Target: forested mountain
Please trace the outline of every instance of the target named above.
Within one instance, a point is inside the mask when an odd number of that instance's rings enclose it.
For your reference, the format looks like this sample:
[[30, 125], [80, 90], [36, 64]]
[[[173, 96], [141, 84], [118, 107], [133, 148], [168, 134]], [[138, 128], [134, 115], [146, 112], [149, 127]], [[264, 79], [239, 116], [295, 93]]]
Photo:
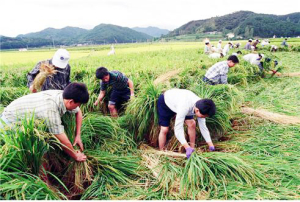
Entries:
[[241, 11], [219, 17], [213, 17], [208, 19], [202, 20], [192, 21], [188, 23], [181, 26], [168, 34], [167, 37], [191, 34], [211, 32], [221, 32], [225, 35], [230, 32], [234, 33], [237, 37], [237, 35], [248, 38], [249, 37], [272, 37], [274, 34], [279, 37], [283, 36], [283, 37], [287, 36], [291, 37], [300, 35], [300, 12], [291, 14], [278, 16], [279, 15], [259, 14], [248, 11]]
[[88, 32], [87, 34], [80, 37], [79, 40], [82, 43], [89, 43], [89, 42], [98, 44], [105, 43], [125, 43], [134, 42], [139, 41], [137, 42], [147, 41], [147, 39], [152, 39], [152, 37], [143, 33], [138, 32], [129, 28], [114, 25], [106, 24], [100, 24]]
[[133, 27], [132, 29], [136, 31], [141, 32], [154, 37], [161, 37], [161, 35], [165, 35], [169, 33], [169, 30], [165, 29], [162, 29], [155, 27], [150, 26], [145, 28], [137, 27]]
[[18, 35], [16, 38], [1, 36], [1, 49], [21, 48], [34, 47], [48, 46], [57, 45], [72, 45], [85, 43], [92, 44], [118, 43], [142, 42], [154, 38], [146, 34], [138, 32], [129, 28], [114, 25], [106, 24], [101, 24], [89, 30], [73, 27], [67, 27], [60, 29], [48, 28], [39, 32], [31, 33], [22, 35]]

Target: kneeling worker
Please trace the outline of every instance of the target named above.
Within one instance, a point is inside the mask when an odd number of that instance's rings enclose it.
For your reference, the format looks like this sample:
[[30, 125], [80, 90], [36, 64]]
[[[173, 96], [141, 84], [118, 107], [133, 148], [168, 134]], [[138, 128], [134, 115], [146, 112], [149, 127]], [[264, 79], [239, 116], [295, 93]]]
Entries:
[[[35, 119], [44, 120], [50, 132], [55, 135], [58, 140], [62, 143], [63, 150], [70, 156], [77, 161], [85, 161], [87, 157], [82, 151], [84, 150], [81, 138], [81, 132], [80, 132], [82, 120], [82, 113], [80, 109], [80, 105], [88, 102], [89, 96], [87, 88], [85, 84], [81, 83], [71, 83], [63, 90], [48, 90], [32, 94], [26, 95], [11, 102], [4, 110], [0, 117], [0, 121], [2, 121], [9, 126], [18, 122], [25, 117], [32, 116], [34, 112]], [[73, 145], [72, 144], [65, 133], [64, 128], [62, 124], [61, 117], [68, 111], [76, 114], [76, 133]], [[81, 151], [75, 151], [73, 146], [79, 145]]]
[[[163, 151], [164, 145], [165, 146], [167, 134], [169, 130], [170, 121], [176, 114], [175, 124], [174, 129], [175, 135], [179, 142], [185, 147], [187, 159], [194, 151], [196, 135], [196, 123], [192, 116], [197, 115], [198, 122], [200, 129], [201, 133], [208, 145], [210, 151], [214, 151], [215, 149], [211, 139], [209, 131], [206, 125], [205, 118], [215, 115], [216, 107], [213, 101], [209, 99], [202, 99], [192, 92], [188, 90], [184, 89], [171, 89], [160, 95], [157, 105], [158, 111], [160, 129], [159, 138], [159, 149]], [[188, 127], [188, 132], [190, 143], [190, 145], [186, 142], [183, 125], [185, 121]]]
[[203, 81], [211, 85], [222, 84], [227, 84], [227, 75], [230, 67], [234, 67], [239, 61], [237, 57], [238, 56], [232, 55], [226, 60], [228, 61], [222, 61], [215, 64], [207, 70], [207, 71], [203, 79]]

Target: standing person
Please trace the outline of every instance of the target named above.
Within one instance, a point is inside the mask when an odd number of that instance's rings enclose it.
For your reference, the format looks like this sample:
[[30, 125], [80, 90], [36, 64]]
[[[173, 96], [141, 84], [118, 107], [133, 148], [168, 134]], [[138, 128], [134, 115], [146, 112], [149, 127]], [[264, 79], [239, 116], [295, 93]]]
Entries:
[[218, 44], [217, 45], [217, 50], [220, 52], [222, 52], [222, 40], [219, 40]]
[[104, 67], [99, 67], [96, 71], [96, 76], [97, 78], [102, 80], [101, 85], [101, 90], [99, 95], [97, 99], [93, 105], [97, 105], [102, 102], [103, 99], [106, 93], [107, 87], [110, 86], [112, 87], [112, 91], [110, 97], [108, 105], [109, 110], [112, 117], [116, 117], [118, 116], [118, 112], [116, 106], [118, 104], [122, 104], [126, 102], [131, 98], [134, 97], [134, 88], [132, 80], [128, 79], [124, 74], [118, 71], [109, 71]]
[[247, 50], [251, 50], [251, 47], [252, 39], [249, 39], [245, 46], [246, 51]]
[[[50, 132], [55, 135], [58, 140], [62, 143], [63, 150], [71, 157], [77, 161], [85, 161], [86, 157], [82, 151], [84, 150], [81, 135], [82, 113], [80, 109], [80, 105], [88, 102], [89, 98], [88, 91], [85, 84], [81, 83], [71, 83], [63, 90], [49, 90], [27, 95], [17, 99], [10, 103], [4, 110], [1, 117], [0, 121], [4, 122], [9, 126], [18, 122], [25, 117], [31, 116], [34, 114], [35, 118], [40, 120], [44, 120]], [[65, 133], [64, 128], [62, 124], [61, 117], [68, 111], [76, 114], [76, 132], [74, 141], [73, 146], [72, 144]], [[75, 144], [79, 146], [81, 151], [75, 151], [73, 147]]]
[[52, 75], [47, 77], [41, 88], [41, 91], [48, 90], [63, 90], [69, 83], [70, 85], [70, 74], [71, 68], [69, 64], [68, 64], [70, 57], [69, 52], [65, 49], [58, 49], [55, 53], [52, 59], [45, 60], [38, 63], [36, 65], [28, 74], [27, 77], [28, 80], [27, 85], [32, 93], [38, 92], [36, 91], [38, 90], [34, 88], [34, 81], [36, 77], [40, 72], [40, 69], [43, 64], [47, 64], [49, 66], [53, 66], [56, 71], [56, 73]]
[[285, 38], [285, 39], [281, 44], [281, 46], [286, 47], [288, 47], [287, 40], [287, 38]]
[[[209, 147], [210, 152], [216, 150], [211, 139], [209, 131], [207, 128], [205, 118], [215, 115], [216, 107], [213, 101], [209, 99], [202, 99], [192, 92], [188, 90], [182, 89], [171, 89], [160, 95], [157, 103], [159, 122], [160, 127], [159, 140], [159, 149], [163, 150], [166, 142], [167, 134], [169, 130], [170, 120], [176, 115], [175, 123], [174, 128], [175, 135], [179, 142], [185, 147], [187, 159], [194, 152], [196, 136], [196, 123], [192, 116], [196, 115], [197, 117], [199, 126], [201, 133]], [[188, 132], [190, 144], [186, 141], [184, 131], [184, 121], [188, 127]]]
[[229, 43], [225, 45], [223, 49], [223, 53], [222, 51], [224, 57], [225, 56], [227, 55], [229, 51], [232, 46], [232, 42], [227, 42]]
[[234, 67], [239, 61], [237, 57], [238, 56], [232, 55], [226, 60], [228, 61], [222, 61], [215, 64], [207, 70], [207, 71], [203, 79], [203, 81], [211, 85], [222, 84], [227, 84], [227, 75], [230, 67]]

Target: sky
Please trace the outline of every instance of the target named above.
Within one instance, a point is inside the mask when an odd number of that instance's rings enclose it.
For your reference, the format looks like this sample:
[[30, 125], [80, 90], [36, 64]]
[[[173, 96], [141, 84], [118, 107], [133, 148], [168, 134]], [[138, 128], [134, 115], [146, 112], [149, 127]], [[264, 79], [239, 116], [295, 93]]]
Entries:
[[102, 23], [108, 24], [112, 24], [124, 27], [143, 27], [154, 26], [164, 29], [173, 30], [191, 21], [195, 20], [206, 19], [212, 17], [220, 16], [243, 10], [251, 11], [257, 13], [283, 15], [295, 12], [300, 12], [300, 0], [218, 0], [124, 0], [0, 0], [1, 9], [0, 14], [0, 35], [14, 37], [20, 34], [25, 34], [33, 32], [37, 32], [50, 27], [58, 29], [68, 26], [91, 29]]

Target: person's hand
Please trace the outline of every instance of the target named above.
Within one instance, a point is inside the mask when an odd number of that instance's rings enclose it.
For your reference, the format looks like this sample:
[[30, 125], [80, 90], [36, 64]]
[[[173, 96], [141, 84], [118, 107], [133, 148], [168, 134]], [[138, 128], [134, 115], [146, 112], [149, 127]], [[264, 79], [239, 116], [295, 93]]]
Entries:
[[215, 151], [215, 147], [213, 146], [209, 146], [209, 151], [212, 151], [210, 152]]
[[190, 147], [186, 149], [186, 156], [188, 160], [189, 158], [194, 151], [194, 149]]
[[75, 160], [79, 162], [87, 161], [85, 160], [87, 159], [86, 155], [79, 151], [76, 151], [76, 155], [75, 153], [76, 157]]
[[29, 89], [32, 93], [36, 93], [38, 91], [32, 87], [34, 86], [32, 84], [29, 88]]
[[96, 107], [99, 103], [99, 100], [97, 99], [94, 104]]
[[76, 136], [74, 142], [73, 146], [79, 145], [77, 146], [79, 146], [81, 151], [85, 150], [84, 149], [83, 144], [81, 138]]

